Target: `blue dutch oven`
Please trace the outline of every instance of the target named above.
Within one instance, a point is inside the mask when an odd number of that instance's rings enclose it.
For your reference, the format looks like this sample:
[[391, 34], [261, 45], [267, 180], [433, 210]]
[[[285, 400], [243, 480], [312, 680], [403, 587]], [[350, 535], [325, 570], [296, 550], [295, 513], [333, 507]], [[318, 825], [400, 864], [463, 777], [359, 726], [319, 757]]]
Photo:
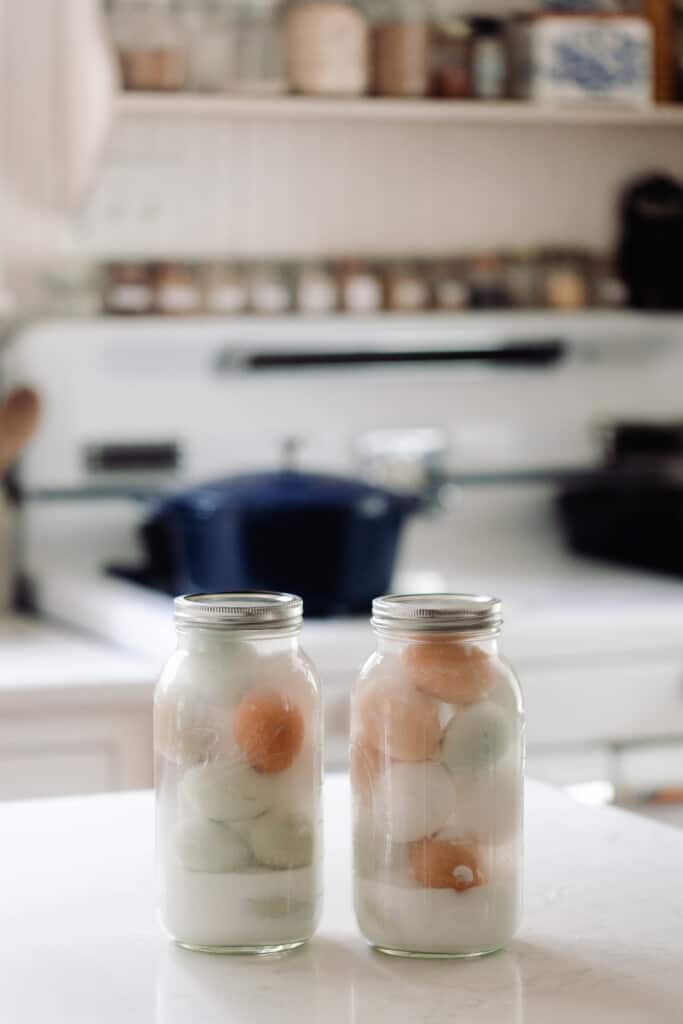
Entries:
[[149, 558], [146, 580], [174, 594], [193, 592], [220, 592], [232, 590], [281, 590], [302, 595], [307, 615], [322, 616], [368, 612], [373, 598], [390, 590], [402, 525], [419, 506], [417, 499], [397, 494], [363, 482], [339, 477], [284, 470], [279, 472], [243, 475], [202, 485], [163, 500], [142, 528]]

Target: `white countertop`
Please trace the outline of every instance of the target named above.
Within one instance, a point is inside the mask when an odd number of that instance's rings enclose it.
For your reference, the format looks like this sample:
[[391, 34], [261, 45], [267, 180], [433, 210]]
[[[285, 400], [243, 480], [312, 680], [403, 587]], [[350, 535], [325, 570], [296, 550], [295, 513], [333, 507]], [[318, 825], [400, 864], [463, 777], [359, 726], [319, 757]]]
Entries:
[[25, 707], [27, 695], [37, 698], [43, 708], [54, 703], [78, 705], [85, 693], [91, 693], [94, 686], [106, 698], [113, 701], [141, 699], [148, 703], [158, 672], [157, 665], [152, 660], [59, 625], [28, 616], [8, 615], [0, 618], [0, 645], [3, 656], [0, 662], [0, 707], [6, 710], [17, 702]]
[[507, 951], [475, 961], [439, 962], [392, 960], [370, 950], [356, 931], [350, 903], [348, 856], [348, 787], [344, 777], [330, 777], [326, 785], [326, 907], [320, 931], [307, 948], [282, 958], [218, 958], [177, 949], [159, 930], [154, 910], [152, 797], [150, 792], [0, 805], [3, 871], [0, 940], [2, 1019], [13, 1024], [253, 1024], [382, 1024], [427, 1024], [450, 1021], [462, 1024], [544, 1024], [675, 1022], [683, 1019], [683, 886], [683, 834], [614, 810], [583, 808], [556, 791], [533, 783], [528, 786], [526, 911], [523, 929]]

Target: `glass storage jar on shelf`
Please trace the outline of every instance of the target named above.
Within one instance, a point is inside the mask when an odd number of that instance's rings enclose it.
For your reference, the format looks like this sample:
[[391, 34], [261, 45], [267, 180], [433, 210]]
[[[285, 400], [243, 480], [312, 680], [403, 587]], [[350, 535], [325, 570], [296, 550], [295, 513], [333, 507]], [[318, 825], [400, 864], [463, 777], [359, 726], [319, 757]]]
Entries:
[[360, 259], [345, 260], [338, 264], [337, 271], [339, 283], [340, 304], [342, 309], [345, 313], [360, 315], [370, 315], [380, 312], [383, 307], [383, 285], [379, 271], [376, 266], [368, 261]]
[[502, 620], [500, 602], [487, 596], [441, 594], [433, 595], [395, 595], [374, 600], [373, 623], [378, 648], [364, 665], [351, 697], [351, 775], [353, 802], [354, 904], [360, 929], [371, 944], [386, 953], [420, 956], [474, 956], [500, 949], [512, 938], [519, 924], [521, 905], [523, 770], [524, 727], [520, 690], [514, 674], [497, 653]]
[[471, 67], [472, 93], [477, 99], [488, 100], [498, 100], [505, 96], [507, 84], [507, 57], [502, 22], [496, 18], [486, 17], [476, 17], [471, 20], [473, 35], [471, 50]]
[[585, 308], [589, 301], [589, 291], [586, 261], [583, 254], [569, 251], [544, 250], [541, 255], [542, 271], [542, 297], [544, 305], [552, 309], [561, 310], [575, 310]]
[[112, 37], [119, 56], [123, 85], [126, 90], [141, 91], [176, 91], [184, 88], [187, 81], [187, 42], [184, 30], [167, 0], [115, 0], [110, 13], [110, 20]]
[[255, 314], [268, 315], [276, 315], [288, 312], [292, 306], [292, 292], [290, 275], [287, 269], [276, 264], [265, 263], [252, 266], [247, 274], [249, 310]]
[[237, 44], [234, 19], [231, 15], [233, 6], [230, 0], [176, 0], [176, 14], [185, 31], [188, 53], [187, 88], [199, 92], [220, 92], [230, 88], [236, 74]]
[[158, 314], [166, 316], [198, 315], [203, 309], [203, 299], [199, 273], [197, 266], [191, 263], [176, 261], [157, 264], [154, 269], [153, 277], [155, 289], [154, 308]]
[[243, 269], [237, 264], [224, 263], [212, 263], [204, 270], [204, 300], [206, 309], [208, 313], [219, 315], [235, 315], [246, 312], [248, 302], [248, 288], [246, 275]]
[[409, 261], [398, 261], [388, 266], [385, 273], [385, 306], [388, 311], [406, 313], [423, 311], [431, 305], [431, 294], [430, 283], [426, 270], [417, 263]]
[[435, 308], [442, 311], [459, 311], [468, 307], [470, 300], [470, 292], [464, 268], [460, 262], [452, 260], [448, 260], [436, 264], [433, 271], [433, 280], [432, 284]]
[[334, 313], [338, 310], [338, 292], [337, 281], [333, 272], [326, 264], [321, 262], [304, 264], [298, 268], [295, 281], [296, 308], [299, 313], [310, 315], [322, 315]]
[[472, 92], [471, 71], [471, 57], [472, 29], [465, 19], [455, 17], [437, 19], [432, 29], [431, 60], [431, 91], [433, 95], [451, 99], [462, 99], [469, 98]]
[[232, 84], [232, 91], [250, 95], [274, 95], [286, 91], [286, 78], [284, 65], [283, 42], [282, 6], [279, 0], [243, 0], [234, 7], [235, 35], [237, 42], [235, 79]]
[[146, 262], [113, 262], [106, 265], [104, 271], [104, 291], [103, 304], [105, 313], [118, 316], [131, 316], [151, 314], [154, 310], [154, 285], [152, 269]]
[[175, 599], [177, 647], [164, 669], [155, 694], [154, 723], [157, 806], [157, 856], [161, 920], [166, 930], [181, 946], [213, 952], [272, 952], [297, 947], [311, 937], [318, 923], [321, 888], [321, 721], [318, 685], [314, 669], [298, 643], [302, 619], [302, 600], [289, 594], [265, 593], [198, 594]]
[[429, 90], [430, 80], [430, 50], [431, 30], [428, 13], [424, 0], [375, 0], [370, 9], [373, 31], [372, 40], [373, 92], [379, 95], [399, 97], [424, 96]]
[[294, 0], [287, 12], [285, 23], [285, 44], [287, 71], [290, 90], [311, 95], [360, 95], [367, 91], [369, 79], [369, 33], [367, 20], [359, 4], [352, 0]]

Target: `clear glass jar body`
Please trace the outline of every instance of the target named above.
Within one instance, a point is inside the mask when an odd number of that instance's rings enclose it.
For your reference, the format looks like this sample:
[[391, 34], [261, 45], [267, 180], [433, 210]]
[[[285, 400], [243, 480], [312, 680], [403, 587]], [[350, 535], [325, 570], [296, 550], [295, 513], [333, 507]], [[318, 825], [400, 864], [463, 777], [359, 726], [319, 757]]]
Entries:
[[114, 42], [118, 50], [124, 89], [136, 91], [176, 91], [184, 88], [187, 81], [187, 42], [182, 27], [165, 0], [116, 0], [111, 15], [111, 29]]
[[156, 265], [154, 272], [155, 298], [154, 302], [155, 312], [164, 316], [180, 316], [198, 314], [202, 309], [202, 291], [198, 270], [195, 265], [181, 262], [168, 262]]
[[209, 313], [221, 315], [241, 314], [247, 309], [249, 296], [246, 276], [244, 271], [239, 265], [229, 264], [212, 264], [205, 270], [204, 279], [204, 292], [206, 309]]
[[222, 0], [186, 0], [177, 9], [178, 20], [185, 28], [188, 50], [188, 89], [200, 92], [218, 92], [230, 88], [235, 76], [236, 58], [236, 33], [231, 15], [232, 5]]
[[155, 694], [154, 720], [157, 804], [156, 835], [161, 920], [168, 933], [182, 946], [214, 952], [270, 952], [293, 948], [310, 939], [317, 925], [321, 902], [321, 712], [316, 674], [295, 635], [185, 626], [178, 627], [178, 646], [164, 669]]
[[373, 90], [377, 95], [400, 97], [417, 97], [426, 95], [429, 91], [430, 65], [431, 28], [428, 8], [423, 3], [411, 0], [381, 0], [379, 4], [373, 5]]
[[371, 315], [383, 309], [384, 291], [380, 274], [377, 268], [366, 261], [360, 260], [350, 260], [339, 265], [338, 270], [340, 305], [344, 312], [357, 315]]
[[507, 71], [506, 62], [506, 51], [500, 23], [491, 18], [475, 18], [473, 22], [474, 36], [472, 44], [472, 64], [471, 69], [473, 94], [476, 98], [486, 100], [495, 100], [505, 96]]
[[265, 263], [251, 267], [247, 277], [248, 287], [248, 304], [251, 312], [261, 315], [276, 315], [288, 312], [291, 308], [293, 300], [290, 276], [284, 267], [274, 264]]
[[295, 290], [297, 312], [308, 315], [323, 315], [336, 312], [338, 307], [338, 290], [337, 283], [334, 273], [323, 263], [313, 263], [299, 267], [296, 277]]
[[431, 302], [430, 283], [426, 272], [417, 264], [407, 262], [390, 265], [387, 269], [385, 275], [385, 306], [387, 310], [395, 312], [419, 312], [429, 307]]
[[283, 50], [282, 13], [279, 0], [245, 0], [236, 6], [235, 21], [236, 55], [236, 73], [232, 88], [236, 92], [253, 95], [275, 95], [286, 91], [286, 81]]
[[520, 689], [513, 673], [499, 657], [496, 638], [440, 632], [379, 637], [377, 651], [367, 660], [353, 691], [351, 713], [351, 771], [353, 802], [354, 900], [359, 927], [370, 943], [384, 952], [416, 956], [476, 956], [499, 949], [511, 939], [519, 924], [521, 907], [523, 771], [524, 728]]

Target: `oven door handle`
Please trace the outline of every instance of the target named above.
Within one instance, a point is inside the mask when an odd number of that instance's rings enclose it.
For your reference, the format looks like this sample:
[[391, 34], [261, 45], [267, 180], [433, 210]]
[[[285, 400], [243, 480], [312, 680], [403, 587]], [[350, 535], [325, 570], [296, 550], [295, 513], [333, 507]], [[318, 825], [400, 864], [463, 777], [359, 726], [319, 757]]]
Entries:
[[468, 365], [474, 364], [505, 368], [543, 368], [557, 365], [567, 356], [568, 347], [565, 340], [557, 338], [544, 338], [536, 340], [513, 340], [500, 344], [440, 347], [379, 347], [370, 345], [351, 348], [334, 347], [273, 349], [227, 349], [219, 354], [215, 364], [217, 372], [260, 372], [341, 369], [384, 368], [393, 366]]

